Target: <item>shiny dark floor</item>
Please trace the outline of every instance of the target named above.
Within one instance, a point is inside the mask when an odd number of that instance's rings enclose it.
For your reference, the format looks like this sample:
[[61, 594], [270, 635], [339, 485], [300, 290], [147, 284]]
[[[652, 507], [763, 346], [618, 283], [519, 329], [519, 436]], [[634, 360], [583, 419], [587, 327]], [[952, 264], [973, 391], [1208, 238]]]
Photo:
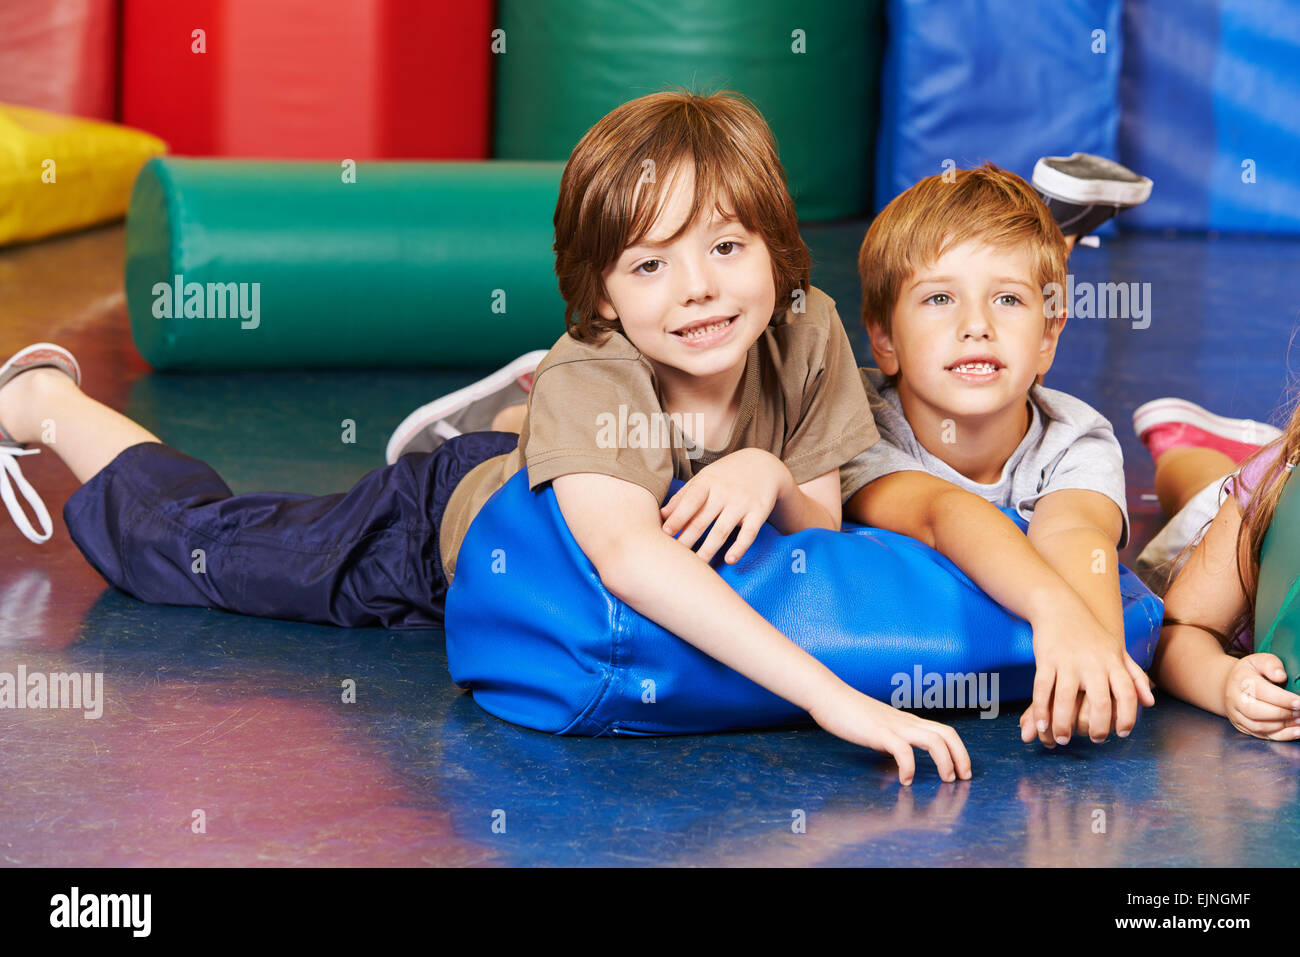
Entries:
[[[350, 631], [139, 603], [111, 589], [84, 563], [57, 515], [55, 539], [31, 546], [4, 517], [0, 524], [0, 670], [104, 672], [104, 715], [89, 721], [76, 711], [0, 710], [0, 865], [849, 865], [1271, 865], [1299, 863], [1300, 745], [1268, 744], [1240, 735], [1224, 720], [1162, 697], [1128, 741], [1044, 751], [1018, 742], [1015, 708], [994, 720], [954, 719], [976, 764], [973, 782], [942, 785], [922, 755], [914, 787], [900, 788], [892, 763], [811, 729], [664, 739], [562, 739], [521, 729], [484, 714], [448, 680], [441, 632]], [[44, 338], [67, 345], [83, 363], [87, 393], [135, 417], [166, 441], [213, 464], [236, 492], [273, 488], [320, 493], [340, 490], [380, 463], [388, 433], [410, 409], [482, 372], [320, 372], [235, 375], [153, 375], [132, 348], [121, 291], [122, 228], [109, 228], [0, 252], [0, 354]], [[1071, 318], [1049, 385], [1075, 393], [1110, 416], [1125, 447], [1135, 551], [1160, 525], [1149, 460], [1127, 425], [1132, 408], [1152, 397], [1181, 394], [1226, 415], [1266, 418], [1281, 407], [1300, 292], [1300, 242], [1271, 239], [1125, 236], [1072, 259], [1077, 280], [1149, 283], [1149, 320]], [[818, 284], [836, 298], [863, 360], [854, 263], [863, 223], [808, 228]], [[23, 469], [56, 513], [76, 483], [52, 454], [25, 458]], [[356, 421], [356, 444], [340, 442], [344, 418]], [[348, 679], [356, 683], [356, 703], [341, 700]]]

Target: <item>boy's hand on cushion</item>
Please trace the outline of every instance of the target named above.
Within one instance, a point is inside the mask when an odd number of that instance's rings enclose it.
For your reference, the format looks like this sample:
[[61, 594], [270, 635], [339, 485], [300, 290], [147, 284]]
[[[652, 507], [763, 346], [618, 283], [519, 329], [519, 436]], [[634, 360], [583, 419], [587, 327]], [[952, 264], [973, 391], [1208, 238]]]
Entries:
[[1034, 729], [1046, 747], [1067, 743], [1076, 725], [1076, 696], [1082, 693], [1086, 699], [1086, 726], [1091, 730], [1090, 739], [1098, 743], [1105, 740], [1112, 725], [1120, 737], [1127, 737], [1136, 723], [1138, 698], [1146, 705], [1155, 704], [1149, 680], [1125, 649], [1122, 639], [1111, 635], [1081, 603], [1074, 611], [1041, 615], [1031, 622], [1036, 669], [1031, 710], [1034, 721], [1022, 723], [1022, 740], [1031, 740]]
[[780, 496], [790, 494], [796, 489], [793, 477], [783, 462], [765, 450], [749, 448], [732, 453], [705, 467], [672, 496], [661, 510], [664, 531], [691, 548], [712, 522], [713, 527], [696, 553], [706, 561], [711, 561], [715, 553], [738, 526], [740, 530], [736, 540], [724, 558], [729, 564], [738, 561], [753, 542]]
[[1233, 665], [1225, 681], [1224, 698], [1226, 716], [1237, 729], [1249, 735], [1270, 740], [1293, 740], [1300, 736], [1300, 697], [1276, 685], [1287, 680], [1281, 659], [1270, 653], [1255, 653], [1242, 658]]

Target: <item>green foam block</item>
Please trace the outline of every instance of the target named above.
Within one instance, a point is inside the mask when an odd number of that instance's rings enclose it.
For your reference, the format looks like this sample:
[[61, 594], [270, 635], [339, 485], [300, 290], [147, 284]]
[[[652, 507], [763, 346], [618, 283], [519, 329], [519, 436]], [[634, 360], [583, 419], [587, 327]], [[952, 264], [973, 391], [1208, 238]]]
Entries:
[[885, 27], [881, 0], [792, 4], [787, 0], [627, 0], [499, 0], [498, 18], [503, 46], [496, 57], [495, 152], [502, 159], [564, 159], [591, 126], [624, 101], [680, 85], [699, 93], [730, 89], [750, 97], [771, 126], [801, 222], [855, 217], [869, 210], [879, 83]]
[[343, 163], [267, 162], [163, 158], [149, 161], [136, 181], [129, 208], [126, 235], [126, 295], [134, 339], [142, 356], [158, 370], [211, 370], [356, 366], [456, 366], [501, 364], [531, 349], [549, 348], [564, 332], [564, 308], [554, 272], [553, 216], [563, 164], [524, 162], [360, 163], [352, 183]]
[[1287, 675], [1285, 687], [1292, 692], [1300, 693], [1300, 571], [1300, 482], [1288, 478], [1262, 546], [1255, 610], [1256, 636], [1263, 635], [1254, 648], [1258, 652], [1271, 652], [1281, 659]]

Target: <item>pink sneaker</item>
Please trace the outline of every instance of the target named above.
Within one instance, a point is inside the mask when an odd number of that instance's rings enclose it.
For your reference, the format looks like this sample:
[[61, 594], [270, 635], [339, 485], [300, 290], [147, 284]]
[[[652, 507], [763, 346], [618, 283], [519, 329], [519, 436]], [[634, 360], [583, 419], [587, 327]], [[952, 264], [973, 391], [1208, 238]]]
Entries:
[[1235, 419], [1218, 416], [1189, 401], [1176, 398], [1160, 398], [1144, 404], [1133, 412], [1134, 430], [1154, 459], [1173, 447], [1187, 446], [1213, 449], [1226, 455], [1238, 464], [1262, 447], [1280, 436], [1280, 430], [1268, 424], [1248, 419]]

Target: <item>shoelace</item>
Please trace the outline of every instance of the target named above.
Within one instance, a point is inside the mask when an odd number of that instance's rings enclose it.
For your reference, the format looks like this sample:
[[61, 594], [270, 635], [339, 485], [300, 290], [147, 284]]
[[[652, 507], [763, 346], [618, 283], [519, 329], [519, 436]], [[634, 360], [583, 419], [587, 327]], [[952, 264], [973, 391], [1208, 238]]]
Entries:
[[[14, 446], [0, 445], [0, 496], [17, 526], [30, 541], [39, 545], [49, 540], [53, 531], [50, 516], [43, 502], [21, 473], [16, 456], [38, 454], [40, 449], [24, 449]], [[20, 490], [42, 527], [43, 534], [37, 532], [19, 503], [14, 491], [14, 484]]]
[[460, 430], [446, 422], [446, 419], [440, 419], [433, 424], [432, 429], [433, 432], [445, 439], [453, 438], [463, 434]]

